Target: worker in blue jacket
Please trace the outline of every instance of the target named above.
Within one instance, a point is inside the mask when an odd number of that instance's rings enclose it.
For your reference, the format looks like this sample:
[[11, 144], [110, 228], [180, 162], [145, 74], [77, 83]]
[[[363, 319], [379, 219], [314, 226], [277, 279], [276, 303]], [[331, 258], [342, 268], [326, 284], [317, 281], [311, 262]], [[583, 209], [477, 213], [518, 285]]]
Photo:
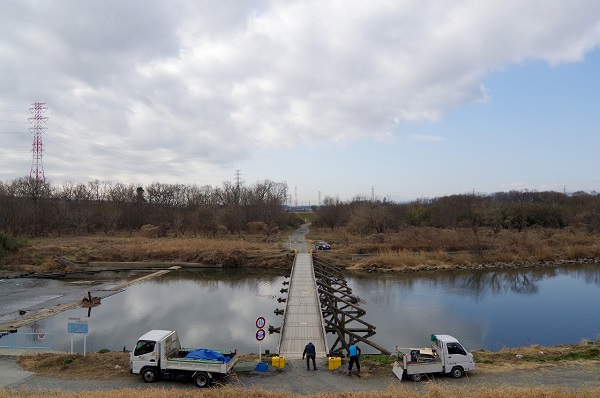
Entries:
[[304, 359], [306, 355], [306, 362], [307, 370], [310, 370], [309, 364], [309, 360], [312, 360], [313, 368], [315, 372], [317, 370], [316, 365], [315, 359], [316, 355], [316, 349], [313, 343], [309, 342], [305, 347], [302, 358], [303, 359]]
[[353, 364], [356, 364], [357, 371], [360, 372], [360, 367], [359, 356], [361, 353], [361, 349], [353, 342], [351, 342], [351, 344], [348, 349], [349, 353], [349, 363], [348, 374], [350, 375], [352, 374], [352, 370]]

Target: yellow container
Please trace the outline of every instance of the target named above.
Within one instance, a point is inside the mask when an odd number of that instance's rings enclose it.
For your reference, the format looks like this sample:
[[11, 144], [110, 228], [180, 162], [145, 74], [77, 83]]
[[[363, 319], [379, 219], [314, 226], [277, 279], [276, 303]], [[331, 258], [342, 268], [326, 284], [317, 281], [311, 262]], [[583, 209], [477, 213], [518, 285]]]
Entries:
[[329, 357], [328, 360], [328, 369], [330, 370], [334, 370], [341, 366], [341, 357]]
[[272, 357], [272, 367], [277, 367], [283, 369], [285, 365], [285, 359], [283, 356], [279, 357], [280, 356], [276, 356]]

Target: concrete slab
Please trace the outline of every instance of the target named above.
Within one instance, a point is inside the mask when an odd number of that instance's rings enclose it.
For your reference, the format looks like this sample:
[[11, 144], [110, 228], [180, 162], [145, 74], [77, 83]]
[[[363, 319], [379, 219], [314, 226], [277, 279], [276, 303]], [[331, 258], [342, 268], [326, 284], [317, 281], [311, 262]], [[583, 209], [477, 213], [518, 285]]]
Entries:
[[35, 374], [34, 373], [22, 369], [16, 362], [16, 356], [6, 356], [0, 355], [0, 388], [10, 387], [13, 384], [21, 381]]

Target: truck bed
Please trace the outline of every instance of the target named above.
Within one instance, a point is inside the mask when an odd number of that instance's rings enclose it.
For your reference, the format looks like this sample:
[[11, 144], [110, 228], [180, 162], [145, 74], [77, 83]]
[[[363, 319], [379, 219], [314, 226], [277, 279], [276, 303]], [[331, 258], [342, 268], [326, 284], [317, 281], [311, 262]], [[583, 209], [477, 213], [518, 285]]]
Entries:
[[421, 349], [421, 354], [417, 359], [417, 361], [410, 361], [410, 354], [400, 354], [394, 364], [393, 371], [400, 379], [403, 373], [407, 375], [443, 372], [443, 365], [441, 359], [438, 355], [428, 355], [432, 350]]
[[231, 372], [238, 360], [237, 354], [227, 351], [215, 351], [225, 355], [233, 355], [230, 361], [225, 363], [217, 360], [199, 359], [185, 358], [186, 354], [196, 349], [183, 349], [167, 358], [166, 368], [171, 369], [197, 371], [203, 371], [213, 373], [217, 373], [226, 374]]

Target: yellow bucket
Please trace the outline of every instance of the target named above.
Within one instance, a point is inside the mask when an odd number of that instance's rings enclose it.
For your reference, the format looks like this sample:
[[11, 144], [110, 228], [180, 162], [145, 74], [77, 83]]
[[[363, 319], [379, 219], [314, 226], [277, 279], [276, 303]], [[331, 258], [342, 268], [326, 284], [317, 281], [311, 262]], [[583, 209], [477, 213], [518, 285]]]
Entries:
[[276, 356], [272, 357], [272, 367], [277, 367], [283, 369], [285, 365], [285, 359], [283, 356], [279, 357], [280, 356]]
[[328, 369], [330, 370], [334, 370], [341, 366], [341, 357], [329, 357], [328, 360]]

